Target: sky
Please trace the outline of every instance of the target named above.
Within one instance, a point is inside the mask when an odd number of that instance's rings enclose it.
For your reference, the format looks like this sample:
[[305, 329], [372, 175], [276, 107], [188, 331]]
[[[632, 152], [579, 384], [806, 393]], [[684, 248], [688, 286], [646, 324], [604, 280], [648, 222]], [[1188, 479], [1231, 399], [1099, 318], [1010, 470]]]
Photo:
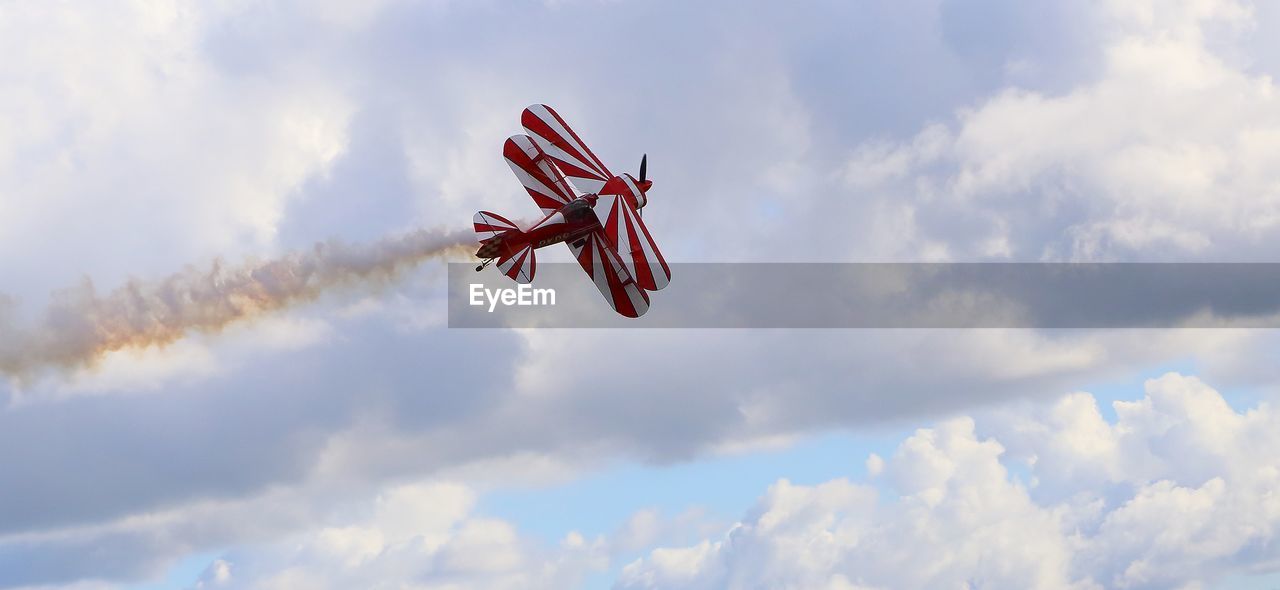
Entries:
[[0, 510], [0, 588], [841, 589], [983, 588], [1270, 589], [1280, 585], [1279, 337], [1264, 329], [932, 330], [448, 329], [444, 262], [471, 260], [460, 250], [478, 208], [524, 220], [537, 212], [500, 156], [526, 105], [552, 104], [614, 171], [633, 171], [646, 152], [653, 185], [644, 220], [670, 262], [1270, 262], [1280, 243], [1280, 4], [1239, 0], [859, 0], [794, 3], [640, 0], [133, 1], [0, 3]]

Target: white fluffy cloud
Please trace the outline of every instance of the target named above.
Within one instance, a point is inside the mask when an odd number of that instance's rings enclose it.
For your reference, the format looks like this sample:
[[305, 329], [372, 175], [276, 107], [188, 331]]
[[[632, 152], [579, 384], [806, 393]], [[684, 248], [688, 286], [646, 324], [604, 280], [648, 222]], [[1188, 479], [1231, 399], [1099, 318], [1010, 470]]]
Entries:
[[625, 588], [864, 588], [1171, 588], [1210, 583], [1233, 570], [1273, 568], [1280, 554], [1275, 541], [1280, 532], [1280, 504], [1273, 493], [1280, 483], [1280, 416], [1265, 404], [1240, 413], [1228, 406], [1221, 395], [1194, 377], [1171, 374], [1147, 382], [1145, 398], [1136, 402], [1115, 402], [1116, 421], [1104, 420], [1091, 394], [1076, 393], [1036, 408], [1006, 409], [975, 424], [973, 417], [950, 419], [907, 438], [886, 465], [878, 484], [835, 480], [815, 486], [799, 486], [783, 480], [772, 486], [745, 518], [722, 536], [688, 547], [655, 549], [649, 556], [626, 567], [619, 585]]
[[452, 483], [394, 484], [327, 499], [320, 488], [273, 492], [247, 502], [215, 502], [128, 519], [95, 529], [10, 538], [3, 550], [8, 555], [40, 555], [38, 544], [68, 543], [64, 551], [117, 544], [159, 556], [182, 549], [167, 545], [203, 537], [205, 544], [241, 540], [211, 563], [199, 583], [202, 588], [366, 587], [457, 588], [566, 588], [616, 565], [624, 554], [695, 533], [712, 536], [688, 546], [661, 546], [621, 569], [618, 588], [1078, 588], [1199, 588], [1235, 571], [1268, 572], [1280, 558], [1274, 540], [1280, 532], [1280, 506], [1272, 493], [1280, 483], [1280, 415], [1264, 404], [1240, 412], [1228, 406], [1221, 395], [1195, 377], [1171, 374], [1147, 382], [1142, 400], [1114, 402], [1115, 419], [1106, 420], [1090, 393], [1073, 393], [1049, 401], [1006, 404], [973, 417], [952, 418], [914, 433], [887, 459], [871, 455], [866, 483], [839, 479], [808, 487], [781, 480], [769, 488], [743, 520], [716, 536], [695, 511], [668, 520], [648, 509], [637, 513], [611, 535], [589, 539], [571, 531], [552, 544], [521, 535], [515, 524], [475, 513], [475, 491]]
[[0, 50], [7, 56], [0, 68], [8, 89], [0, 99], [0, 239], [0, 266], [7, 278], [6, 293], [22, 297], [37, 310], [47, 290], [63, 287], [84, 276], [116, 283], [133, 273], [162, 272], [215, 256], [236, 257], [272, 249], [287, 204], [306, 181], [324, 172], [344, 151], [353, 105], [339, 84], [299, 68], [283, 68], [272, 77], [230, 76], [210, 54], [211, 31], [233, 22], [238, 11], [233, 5], [191, 4], [159, 0], [83, 5], [11, 4], [0, 11]]
[[[216, 256], [267, 255], [336, 235], [355, 240], [414, 225], [465, 224], [472, 210], [532, 211], [498, 155], [523, 105], [541, 100], [561, 107], [611, 166], [625, 170], [645, 150], [658, 186], [647, 218], [672, 260], [1248, 257], [1272, 251], [1278, 177], [1269, 162], [1280, 126], [1274, 83], [1251, 64], [1244, 42], [1267, 26], [1244, 1], [1065, 2], [1029, 13], [1016, 2], [913, 1], [734, 6], [715, 3], [413, 3], [315, 4], [137, 2], [93, 8], [17, 4], [0, 9], [0, 75], [11, 82], [0, 102], [0, 267], [22, 310], [39, 312], [46, 291], [89, 275], [108, 289], [129, 274], [155, 277]], [[296, 316], [324, 329], [271, 346], [265, 325], [108, 361], [101, 372], [34, 384], [54, 392], [47, 403], [0, 408], [0, 563], [0, 585], [146, 579], [183, 554], [234, 547], [205, 583], [299, 575], [334, 546], [336, 578], [387, 580], [445, 570], [401, 568], [395, 554], [436, 561], [473, 541], [514, 559], [458, 568], [522, 584], [561, 578], [520, 577], [558, 560], [510, 535], [510, 528], [455, 510], [453, 525], [420, 527], [449, 540], [430, 550], [369, 518], [330, 518], [332, 488], [355, 482], [376, 488], [446, 470], [479, 472], [501, 486], [503, 461], [569, 470], [621, 456], [671, 461], [830, 428], [963, 411], [973, 405], [1066, 390], [1128, 367], [1193, 356], [1216, 377], [1274, 379], [1263, 333], [895, 333], [468, 332], [439, 330], [439, 276], [428, 270], [344, 313], [325, 302]], [[985, 439], [952, 422], [918, 437], [897, 458], [869, 460], [918, 510], [919, 535], [972, 521], [991, 524], [987, 539], [1011, 539], [1027, 559], [986, 575], [1001, 580], [1116, 583], [1128, 570], [1089, 553], [1062, 529], [1075, 518], [1092, 547], [1124, 536], [1087, 517], [1095, 493], [1108, 516], [1142, 498], [1199, 505], [1239, 489], [1211, 449], [1226, 444], [1216, 429], [1186, 431], [1189, 448], [1134, 449], [1135, 440], [1089, 417], [1085, 397]], [[839, 482], [817, 489], [778, 485], [776, 516], [745, 524], [801, 539], [836, 512], [869, 518], [832, 535], [829, 548], [797, 558], [818, 583], [841, 587], [875, 582], [841, 569], [846, 532], [909, 525], [883, 520], [866, 487]], [[631, 584], [684, 570], [694, 580], [730, 575], [724, 543], [657, 553], [626, 578]], [[208, 509], [208, 502], [245, 502], [289, 488], [316, 506], [274, 521]], [[1044, 527], [1008, 522], [981, 496], [961, 506], [950, 488], [980, 485], [968, 473], [986, 473], [982, 489]], [[953, 580], [990, 554], [965, 539], [946, 566], [914, 574]], [[762, 539], [749, 548], [765, 574], [789, 579], [791, 564]], [[1248, 554], [1188, 532], [1155, 555], [1126, 558], [1161, 563], [1179, 546]], [[1004, 476], [996, 457], [1036, 457], [1034, 488]], [[650, 382], [618, 381], [639, 359], [660, 369]], [[282, 538], [306, 548], [295, 562], [273, 543]], [[618, 30], [645, 31], [649, 42], [618, 43]], [[82, 395], [147, 390], [155, 396]], [[1150, 518], [1137, 508], [1116, 522]], [[106, 545], [111, 559], [84, 558]], [[885, 563], [915, 563], [888, 552]]]
[[849, 188], [878, 202], [875, 223], [897, 228], [914, 239], [896, 244], [899, 251], [940, 258], [1009, 258], [1025, 260], [1188, 260], [1253, 259], [1274, 249], [1280, 220], [1280, 173], [1271, 163], [1280, 145], [1280, 87], [1229, 48], [1239, 47], [1257, 27], [1248, 4], [1234, 0], [1199, 0], [1157, 3], [1097, 2], [1097, 32], [1102, 38], [1101, 65], [1095, 77], [1065, 92], [1048, 92], [1012, 86], [960, 112], [955, 122], [929, 125], [907, 142], [868, 142], [859, 148], [844, 172]]
[[521, 535], [506, 521], [473, 515], [475, 493], [463, 485], [443, 483], [393, 485], [364, 505], [348, 508], [353, 514], [328, 526], [317, 527], [292, 535], [288, 540], [253, 550], [234, 552], [211, 563], [196, 588], [324, 588], [503, 589], [558, 589], [576, 586], [584, 574], [604, 566], [601, 540], [591, 542], [571, 531], [556, 547], [545, 547]]

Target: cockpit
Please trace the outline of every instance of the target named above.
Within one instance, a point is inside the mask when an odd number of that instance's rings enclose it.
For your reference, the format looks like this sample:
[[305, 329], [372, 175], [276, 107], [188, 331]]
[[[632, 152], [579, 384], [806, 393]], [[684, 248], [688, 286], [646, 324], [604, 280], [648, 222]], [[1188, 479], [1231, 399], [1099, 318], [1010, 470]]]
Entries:
[[572, 201], [563, 208], [562, 211], [567, 222], [574, 222], [583, 220], [592, 214], [592, 209], [586, 199], [579, 198]]

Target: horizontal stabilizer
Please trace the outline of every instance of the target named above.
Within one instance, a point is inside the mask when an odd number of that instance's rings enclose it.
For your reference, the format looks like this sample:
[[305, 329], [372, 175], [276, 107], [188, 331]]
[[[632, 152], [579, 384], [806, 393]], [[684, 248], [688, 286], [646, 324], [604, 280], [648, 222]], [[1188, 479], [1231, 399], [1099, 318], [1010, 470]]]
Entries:
[[498, 259], [497, 266], [502, 273], [519, 283], [526, 284], [532, 282], [536, 271], [535, 251], [532, 245], [526, 244], [521, 248]]
[[495, 213], [484, 211], [479, 211], [473, 216], [474, 229], [481, 242], [488, 240], [512, 230], [519, 230], [519, 228], [511, 221]]

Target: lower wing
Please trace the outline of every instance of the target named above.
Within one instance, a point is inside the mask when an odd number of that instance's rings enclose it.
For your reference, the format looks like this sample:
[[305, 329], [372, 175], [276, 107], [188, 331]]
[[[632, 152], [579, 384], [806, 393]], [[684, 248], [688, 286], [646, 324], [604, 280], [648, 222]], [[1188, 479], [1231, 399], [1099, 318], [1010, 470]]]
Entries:
[[567, 244], [574, 256], [595, 285], [614, 310], [621, 315], [634, 318], [643, 315], [649, 308], [648, 296], [643, 289], [638, 286], [603, 233], [597, 229], [583, 238]]
[[606, 236], [631, 275], [642, 288], [649, 291], [660, 290], [669, 284], [671, 271], [628, 196], [640, 193], [632, 180], [624, 175], [612, 179], [604, 186], [593, 209], [602, 226]]

